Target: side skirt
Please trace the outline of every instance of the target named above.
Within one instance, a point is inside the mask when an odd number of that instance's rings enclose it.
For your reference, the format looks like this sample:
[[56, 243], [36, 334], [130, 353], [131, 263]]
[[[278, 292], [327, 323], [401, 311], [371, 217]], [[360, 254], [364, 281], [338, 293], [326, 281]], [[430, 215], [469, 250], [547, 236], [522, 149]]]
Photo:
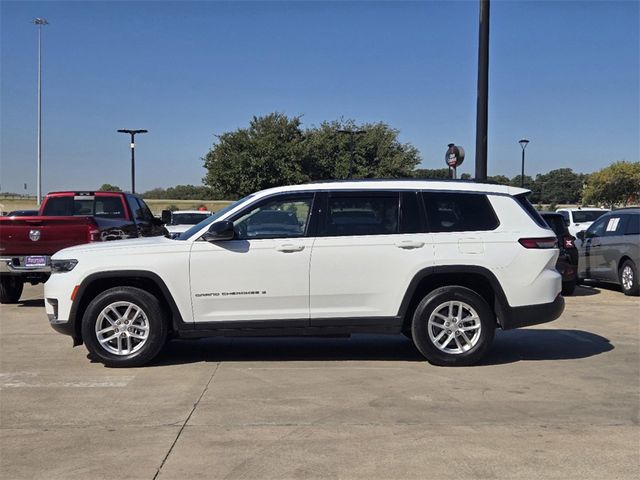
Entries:
[[201, 338], [219, 336], [235, 337], [302, 336], [333, 337], [337, 336], [342, 337], [355, 333], [396, 334], [401, 333], [402, 321], [400, 317], [377, 317], [375, 318], [349, 318], [313, 319], [269, 320], [205, 322], [193, 324], [193, 327], [187, 330], [179, 330], [175, 333], [177, 338]]

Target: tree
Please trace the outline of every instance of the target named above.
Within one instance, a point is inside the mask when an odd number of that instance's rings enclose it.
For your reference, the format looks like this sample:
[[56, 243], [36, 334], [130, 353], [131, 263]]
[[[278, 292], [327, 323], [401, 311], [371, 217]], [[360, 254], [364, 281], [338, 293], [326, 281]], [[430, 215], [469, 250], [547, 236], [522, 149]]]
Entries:
[[573, 172], [571, 168], [561, 168], [549, 172], [545, 174], [538, 174], [534, 182], [532, 189], [539, 195], [539, 202], [553, 204], [576, 204], [581, 202], [583, 186], [586, 175]]
[[303, 133], [300, 127], [300, 117], [290, 119], [279, 113], [273, 113], [263, 117], [253, 117], [248, 128], [241, 129], [218, 136], [219, 143], [215, 144], [203, 159], [207, 173], [202, 182], [229, 197], [246, 195], [254, 191], [279, 185], [301, 183], [304, 179], [301, 169], [301, 159]]
[[224, 198], [221, 194], [206, 186], [182, 185], [177, 185], [174, 187], [170, 187], [166, 189], [158, 187], [148, 191], [144, 192], [141, 196], [148, 199], [164, 199], [187, 200], [219, 200]]
[[442, 168], [438, 169], [414, 169], [413, 176], [417, 178], [436, 179], [450, 179], [451, 177], [450, 168]]
[[[383, 123], [357, 125], [352, 121], [323, 122], [320, 126], [302, 130], [299, 116], [291, 118], [279, 113], [273, 113], [263, 117], [254, 117], [247, 128], [222, 134], [203, 159], [207, 174], [203, 182], [228, 197], [243, 196], [255, 191], [275, 186], [313, 181], [347, 178], [351, 159], [353, 163], [353, 178], [386, 178], [409, 177], [420, 160], [418, 152], [412, 145], [399, 143], [398, 131]], [[339, 130], [365, 130], [363, 134], [340, 133]]]
[[112, 185], [108, 183], [104, 183], [99, 189], [99, 191], [107, 191], [122, 192], [121, 188], [115, 185]]
[[630, 203], [637, 203], [640, 199], [640, 162], [634, 162], [618, 161], [588, 176], [584, 193], [584, 202], [590, 204], [605, 204], [612, 207], [618, 204], [626, 205]]

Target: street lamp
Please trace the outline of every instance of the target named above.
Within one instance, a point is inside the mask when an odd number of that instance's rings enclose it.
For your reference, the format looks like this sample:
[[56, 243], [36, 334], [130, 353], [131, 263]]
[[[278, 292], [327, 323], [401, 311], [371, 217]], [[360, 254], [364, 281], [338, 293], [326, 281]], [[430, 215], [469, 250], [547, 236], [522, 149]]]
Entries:
[[43, 18], [35, 18], [31, 22], [38, 27], [38, 88], [37, 129], [37, 205], [40, 206], [42, 197], [41, 184], [42, 142], [41, 143], [42, 137], [41, 133], [42, 127], [42, 65], [41, 61], [42, 57], [42, 26], [47, 25], [48, 21]]
[[120, 129], [116, 132], [122, 133], [126, 133], [130, 135], [131, 139], [130, 145], [131, 151], [131, 193], [134, 194], [135, 192], [135, 135], [138, 134], [148, 133], [148, 130], [142, 129], [134, 130], [124, 129]]
[[519, 143], [522, 149], [522, 159], [521, 180], [521, 187], [524, 188], [524, 175], [525, 169], [524, 171], [525, 159], [525, 150], [527, 146], [530, 142], [527, 138], [523, 138], [517, 143]]
[[350, 153], [349, 170], [347, 179], [352, 179], [352, 175], [354, 155], [354, 135], [364, 134], [368, 132], [365, 130], [338, 129], [336, 133], [345, 134], [350, 134]]

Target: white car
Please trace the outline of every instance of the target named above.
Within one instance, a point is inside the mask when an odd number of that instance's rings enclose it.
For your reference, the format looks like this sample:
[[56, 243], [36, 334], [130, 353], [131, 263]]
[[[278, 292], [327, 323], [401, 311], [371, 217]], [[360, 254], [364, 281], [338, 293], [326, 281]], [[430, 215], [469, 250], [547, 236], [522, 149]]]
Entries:
[[178, 211], [171, 212], [171, 219], [165, 226], [168, 231], [170, 236], [175, 237], [197, 224], [211, 216], [213, 212], [198, 210], [180, 210]]
[[558, 253], [556, 237], [526, 198], [527, 189], [467, 182], [402, 180], [325, 182], [274, 188], [253, 194], [232, 204], [173, 240], [165, 237], [83, 245], [62, 250], [53, 256], [51, 277], [45, 285], [46, 310], [53, 328], [74, 338], [74, 346], [84, 342], [93, 357], [108, 366], [139, 366], [155, 358], [168, 337], [185, 339], [211, 336], [338, 335], [357, 333], [405, 333], [431, 363], [439, 365], [466, 365], [478, 362], [489, 349], [496, 328], [509, 329], [552, 321], [562, 314], [561, 277], [555, 268]]
[[570, 234], [576, 237], [579, 231], [587, 230], [596, 219], [611, 210], [599, 208], [563, 208], [555, 210], [562, 215], [569, 230]]

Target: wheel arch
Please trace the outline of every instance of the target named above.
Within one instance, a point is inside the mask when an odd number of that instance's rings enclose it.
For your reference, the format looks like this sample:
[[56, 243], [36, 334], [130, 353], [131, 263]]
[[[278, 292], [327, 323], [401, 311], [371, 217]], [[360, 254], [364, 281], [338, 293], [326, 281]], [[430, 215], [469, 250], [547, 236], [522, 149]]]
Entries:
[[499, 319], [505, 315], [508, 304], [505, 294], [498, 280], [492, 272], [486, 268], [480, 266], [458, 265], [449, 265], [425, 268], [417, 273], [410, 282], [399, 309], [398, 316], [403, 319], [402, 330], [410, 331], [413, 314], [418, 304], [425, 295], [437, 288], [444, 286], [461, 286], [471, 289], [482, 297]]
[[100, 293], [111, 288], [129, 286], [139, 288], [152, 294], [160, 301], [164, 309], [170, 313], [171, 317], [169, 328], [170, 332], [184, 329], [186, 325], [174, 299], [164, 281], [155, 273], [142, 270], [120, 270], [114, 271], [99, 272], [88, 276], [83, 280], [79, 287], [69, 313], [69, 321], [73, 326], [73, 333], [74, 347], [83, 343], [81, 326], [83, 316], [90, 302]]

